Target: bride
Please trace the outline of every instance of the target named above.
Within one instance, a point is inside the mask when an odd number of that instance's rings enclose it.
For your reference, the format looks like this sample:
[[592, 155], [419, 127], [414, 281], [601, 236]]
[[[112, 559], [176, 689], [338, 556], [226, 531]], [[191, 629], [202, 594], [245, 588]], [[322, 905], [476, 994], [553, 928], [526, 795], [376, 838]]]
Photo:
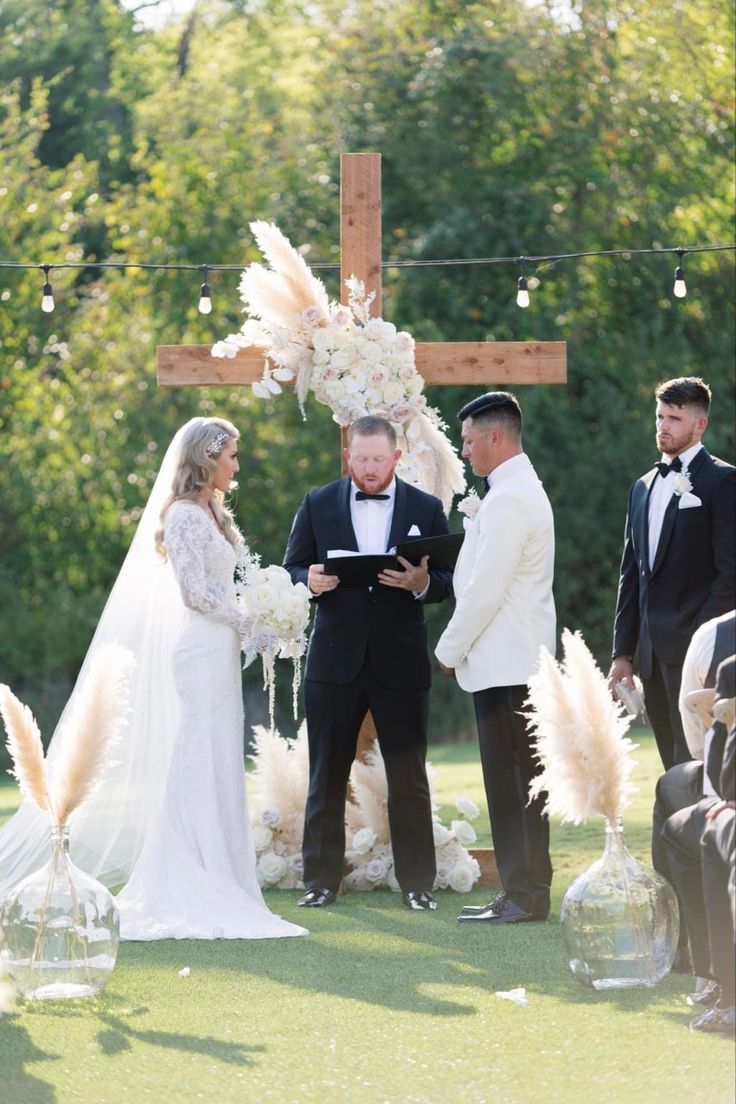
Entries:
[[[50, 772], [65, 735], [64, 721], [96, 649], [113, 639], [133, 652], [137, 662], [131, 690], [131, 708], [119, 744], [96, 792], [70, 819], [71, 859], [111, 887], [127, 882], [118, 896], [122, 939], [213, 938], [249, 939], [304, 935], [307, 931], [272, 914], [262, 898], [255, 871], [255, 852], [248, 820], [243, 770], [243, 713], [240, 671], [240, 642], [248, 633], [248, 623], [236, 606], [233, 574], [243, 542], [223, 498], [238, 470], [236, 427], [221, 418], [194, 418], [179, 430], [168, 449], [132, 543], [102, 615], [75, 688], [48, 749]], [[0, 900], [16, 882], [45, 862], [49, 844], [49, 822], [28, 800], [0, 831]]]

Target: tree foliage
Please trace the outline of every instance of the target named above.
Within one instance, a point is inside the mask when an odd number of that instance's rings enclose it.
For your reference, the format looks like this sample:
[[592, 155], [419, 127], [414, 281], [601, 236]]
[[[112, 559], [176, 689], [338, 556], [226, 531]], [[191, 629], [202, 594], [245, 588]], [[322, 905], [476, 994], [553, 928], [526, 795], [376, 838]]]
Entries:
[[[732, 233], [733, 41], [730, 5], [678, 0], [664, 7], [642, 0], [564, 5], [500, 0], [492, 6], [465, 0], [320, 0], [304, 3], [201, 1], [188, 18], [145, 32], [116, 0], [7, 0], [0, 16], [0, 258], [13, 261], [110, 260], [244, 264], [256, 257], [247, 223], [254, 218], [272, 218], [315, 260], [337, 259], [340, 151], [370, 149], [383, 153], [384, 257], [400, 260], [558, 253], [729, 241]], [[166, 443], [182, 420], [198, 412], [222, 411], [240, 424], [244, 443], [237, 516], [265, 560], [279, 562], [293, 514], [305, 490], [338, 474], [338, 437], [326, 411], [312, 407], [303, 424], [289, 395], [264, 405], [243, 390], [158, 389], [155, 380], [156, 343], [205, 343], [239, 325], [235, 275], [212, 274], [214, 309], [208, 319], [196, 314], [197, 273], [52, 270], [57, 309], [51, 316], [40, 313], [40, 272], [4, 269], [0, 273], [0, 677], [28, 696], [49, 728], [71, 683], [128, 543]], [[660, 378], [701, 373], [715, 389], [715, 405], [707, 442], [715, 453], [733, 459], [733, 256], [712, 252], [685, 258], [689, 296], [677, 302], [671, 295], [674, 256], [579, 260], [530, 267], [533, 306], [523, 313], [514, 305], [515, 269], [500, 265], [386, 270], [384, 313], [421, 340], [565, 339], [570, 350], [568, 386], [517, 388], [526, 416], [525, 445], [554, 502], [558, 542], [556, 592], [561, 624], [581, 629], [604, 662], [607, 654], [628, 485], [653, 459], [653, 388]], [[437, 736], [470, 728], [467, 698], [438, 679], [432, 714]], [[458, 440], [455, 410], [474, 393], [461, 387], [432, 392]], [[245, 679], [253, 719], [261, 715], [256, 672]], [[449, 610], [432, 610], [432, 634], [438, 634]], [[340, 294], [335, 274], [326, 274], [330, 292]]]

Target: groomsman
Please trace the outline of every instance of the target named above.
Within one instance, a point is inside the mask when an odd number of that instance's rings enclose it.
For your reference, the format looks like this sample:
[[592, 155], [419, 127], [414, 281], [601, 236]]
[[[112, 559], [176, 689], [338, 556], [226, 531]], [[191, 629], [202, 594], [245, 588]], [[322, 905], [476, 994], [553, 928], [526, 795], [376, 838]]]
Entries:
[[623, 678], [633, 685], [633, 659], [637, 648], [647, 711], [665, 770], [690, 758], [678, 707], [682, 666], [691, 637], [701, 624], [736, 607], [736, 469], [709, 454], [700, 441], [707, 425], [712, 391], [699, 377], [668, 380], [656, 387], [656, 440], [662, 459], [632, 486], [629, 498], [614, 628], [613, 661], [608, 678], [612, 692]]
[[482, 909], [465, 908], [459, 921], [500, 924], [547, 919], [552, 871], [549, 853], [549, 828], [542, 794], [528, 805], [529, 784], [540, 768], [534, 757], [534, 743], [521, 710], [527, 696], [527, 681], [536, 669], [541, 645], [555, 653], [556, 621], [553, 597], [554, 534], [552, 510], [546, 494], [522, 446], [522, 412], [514, 395], [505, 392], [491, 392], [470, 402], [458, 412], [462, 423], [463, 453], [475, 474], [486, 477], [488, 489], [476, 517], [467, 523], [465, 540], [454, 573], [456, 609], [436, 648], [436, 655], [446, 673], [455, 675], [460, 686], [473, 694], [482, 767], [495, 851], [504, 892]]
[[393, 425], [384, 418], [369, 416], [357, 420], [349, 429], [346, 456], [350, 476], [308, 493], [296, 514], [283, 563], [294, 580], [308, 584], [317, 607], [306, 663], [305, 702], [310, 761], [310, 776], [303, 840], [305, 894], [298, 904], [303, 907], [323, 907], [334, 902], [343, 875], [346, 789], [361, 722], [369, 709], [374, 719], [388, 782], [388, 811], [395, 870], [406, 907], [418, 912], [437, 908], [431, 892], [436, 873], [430, 796], [425, 764], [431, 666], [427, 648], [424, 603], [443, 601], [451, 592], [452, 570], [433, 570], [426, 556], [417, 568], [401, 558], [405, 571], [384, 570], [373, 586], [347, 587], [324, 569], [329, 550], [347, 550], [368, 554], [383, 553], [411, 536], [437, 536], [449, 533], [441, 501], [394, 476], [400, 454]]

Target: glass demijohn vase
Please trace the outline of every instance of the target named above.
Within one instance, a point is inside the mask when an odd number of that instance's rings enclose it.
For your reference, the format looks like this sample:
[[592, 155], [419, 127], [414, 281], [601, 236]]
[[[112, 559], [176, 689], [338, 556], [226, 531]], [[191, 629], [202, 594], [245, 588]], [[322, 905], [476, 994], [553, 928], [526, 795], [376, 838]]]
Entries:
[[600, 990], [656, 985], [670, 970], [678, 941], [679, 917], [675, 892], [665, 880], [632, 856], [624, 843], [621, 817], [614, 823], [606, 819], [606, 842], [603, 856], [575, 879], [566, 892], [561, 906], [561, 920], [571, 971], [582, 984]]
[[0, 907], [0, 961], [22, 995], [27, 999], [48, 1000], [94, 996], [103, 989], [115, 965], [119, 939], [119, 919], [113, 897], [102, 884], [76, 867], [70, 859], [68, 829], [63, 827], [52, 832], [53, 849], [49, 863], [17, 885]]

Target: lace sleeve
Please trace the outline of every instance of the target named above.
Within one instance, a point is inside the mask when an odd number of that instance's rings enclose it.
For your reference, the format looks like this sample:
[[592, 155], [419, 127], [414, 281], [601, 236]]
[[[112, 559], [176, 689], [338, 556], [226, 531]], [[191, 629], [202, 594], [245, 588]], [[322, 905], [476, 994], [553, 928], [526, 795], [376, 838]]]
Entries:
[[176, 504], [170, 510], [165, 523], [165, 547], [185, 605], [213, 621], [230, 626], [242, 636], [247, 630], [246, 619], [228, 599], [228, 595], [222, 586], [207, 570], [205, 550], [213, 535], [208, 530], [209, 523], [200, 507]]

